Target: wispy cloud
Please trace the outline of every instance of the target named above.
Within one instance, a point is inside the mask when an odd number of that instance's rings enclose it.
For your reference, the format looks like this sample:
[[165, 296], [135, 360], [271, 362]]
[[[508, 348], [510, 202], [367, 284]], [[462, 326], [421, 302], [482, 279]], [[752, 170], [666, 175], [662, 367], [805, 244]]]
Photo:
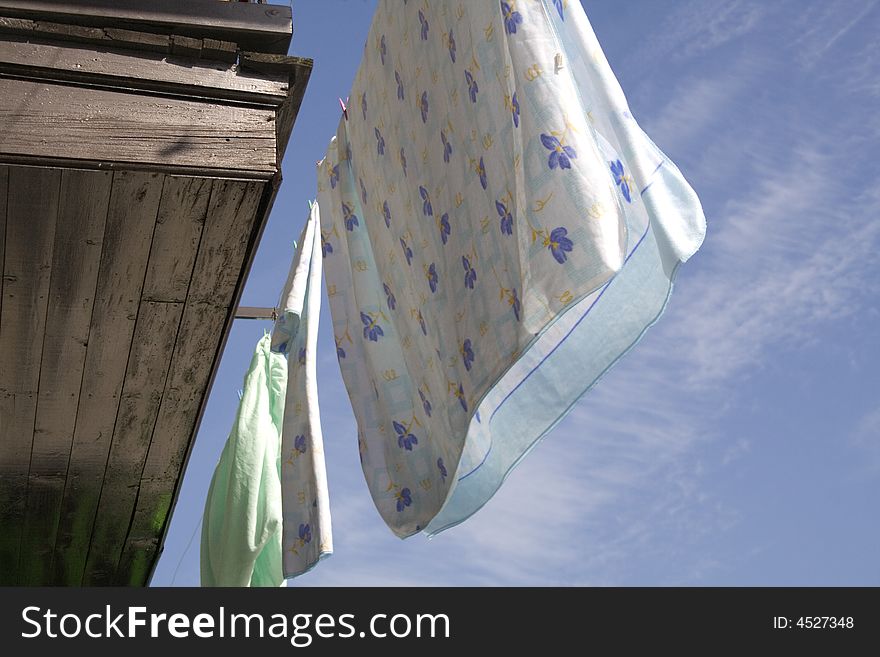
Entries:
[[648, 133], [655, 136], [667, 148], [673, 147], [680, 151], [704, 140], [704, 134], [724, 118], [727, 107], [744, 88], [746, 76], [725, 74], [714, 78], [697, 77], [687, 80], [677, 85], [661, 108], [650, 113], [643, 126]]
[[852, 435], [852, 443], [864, 456], [864, 465], [868, 475], [875, 475], [880, 472], [880, 403], [860, 418]]
[[658, 57], [671, 56], [679, 58], [702, 54], [744, 36], [756, 27], [763, 16], [769, 11], [765, 4], [746, 0], [692, 0], [674, 6], [657, 28], [634, 52], [634, 57], [641, 61], [651, 61]]
[[880, 203], [873, 192], [849, 194], [845, 173], [838, 160], [805, 147], [795, 151], [788, 167], [767, 174], [741, 197], [729, 200], [714, 225], [712, 259], [704, 275], [691, 283], [688, 294], [678, 301], [689, 320], [670, 327], [682, 344], [690, 345], [685, 356], [690, 365], [688, 380], [694, 387], [722, 382], [739, 373], [760, 366], [769, 344], [790, 348], [808, 342], [818, 324], [846, 317], [864, 308], [865, 294], [878, 289], [878, 283], [871, 273], [877, 270], [873, 256], [880, 244], [880, 224], [869, 219], [880, 211]]
[[797, 36], [794, 41], [801, 64], [808, 68], [812, 68], [836, 46], [840, 44], [843, 37], [859, 25], [866, 25], [865, 20], [871, 14], [875, 13], [880, 5], [877, 0], [838, 0], [831, 2], [825, 2], [808, 5], [796, 14], [794, 24]]
[[[869, 43], [854, 54], [848, 73], [844, 79], [845, 88], [851, 95], [857, 97], [862, 96], [871, 99], [880, 99], [880, 50], [875, 43]], [[876, 133], [877, 121], [877, 114], [875, 113], [874, 129]]]

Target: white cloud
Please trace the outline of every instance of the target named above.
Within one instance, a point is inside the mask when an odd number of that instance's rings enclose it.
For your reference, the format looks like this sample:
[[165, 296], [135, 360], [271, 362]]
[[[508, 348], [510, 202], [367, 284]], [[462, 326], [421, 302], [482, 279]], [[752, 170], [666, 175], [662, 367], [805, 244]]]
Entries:
[[658, 141], [662, 148], [680, 150], [701, 140], [709, 129], [720, 121], [726, 114], [725, 109], [744, 86], [744, 77], [735, 78], [729, 74], [710, 79], [701, 77], [680, 83], [670, 94], [670, 98], [660, 110], [655, 110], [644, 123], [643, 128]]
[[683, 59], [704, 55], [712, 50], [743, 37], [758, 27], [772, 8], [766, 4], [744, 0], [693, 0], [677, 4], [651, 34], [634, 49], [632, 60], [639, 64], [655, 64], [668, 58]]
[[842, 319], [863, 309], [865, 293], [877, 289], [878, 281], [869, 273], [876, 268], [872, 260], [880, 241], [880, 224], [872, 220], [880, 211], [880, 201], [874, 191], [850, 196], [845, 172], [835, 156], [820, 154], [808, 146], [794, 150], [788, 166], [768, 173], [761, 181], [726, 203], [721, 215], [711, 224], [712, 256], [700, 278], [688, 282], [689, 292], [676, 300], [689, 320], [669, 327], [680, 343], [689, 345], [684, 356], [690, 366], [687, 380], [695, 387], [720, 382], [750, 369], [760, 367], [768, 345], [803, 346], [820, 323]]
[[852, 443], [862, 454], [864, 458], [863, 464], [869, 475], [876, 475], [880, 470], [880, 404], [860, 418], [851, 439]]
[[797, 13], [794, 25], [798, 36], [794, 42], [800, 63], [810, 70], [836, 46], [840, 45], [844, 36], [858, 26], [866, 24], [865, 21], [880, 5], [877, 0], [839, 0], [835, 2], [826, 2], [810, 4]]
[[740, 437], [731, 445], [725, 450], [722, 460], [722, 465], [726, 466], [743, 457], [751, 451], [752, 444], [750, 440]]
[[[844, 83], [847, 91], [857, 97], [864, 96], [875, 99], [880, 98], [880, 50], [874, 42], [867, 44], [853, 56], [847, 73], [844, 77]], [[875, 129], [878, 124], [875, 112]]]

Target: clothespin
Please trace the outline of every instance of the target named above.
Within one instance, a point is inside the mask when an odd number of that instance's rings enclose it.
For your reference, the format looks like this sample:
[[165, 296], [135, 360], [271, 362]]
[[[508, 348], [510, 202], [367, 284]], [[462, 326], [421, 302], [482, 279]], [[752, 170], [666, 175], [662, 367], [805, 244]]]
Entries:
[[563, 68], [563, 58], [561, 53], [557, 53], [555, 56], [555, 71], [557, 72]]
[[348, 119], [347, 108], [345, 103], [341, 98], [338, 98], [343, 114], [346, 120]]
[[309, 211], [310, 210], [311, 211], [313, 207], [313, 202], [312, 200], [308, 200]]

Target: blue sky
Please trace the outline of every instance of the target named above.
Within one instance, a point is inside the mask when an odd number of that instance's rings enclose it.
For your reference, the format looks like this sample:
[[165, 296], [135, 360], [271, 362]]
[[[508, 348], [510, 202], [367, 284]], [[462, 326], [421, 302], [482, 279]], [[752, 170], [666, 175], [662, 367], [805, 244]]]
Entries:
[[[374, 509], [360, 469], [354, 420], [337, 365], [325, 297], [318, 360], [319, 389], [333, 518], [335, 555], [290, 585], [880, 585], [880, 257], [880, 47], [880, 2], [873, 0], [754, 1], [750, 0], [584, 0], [583, 4], [639, 123], [685, 174], [701, 198], [709, 225], [704, 247], [681, 270], [665, 316], [515, 471], [494, 499], [469, 521], [429, 541], [420, 536], [402, 542], [391, 534]], [[348, 95], [376, 3], [371, 1], [294, 1], [293, 54], [315, 58], [315, 69], [283, 164], [284, 182], [244, 292], [243, 305], [274, 305], [316, 186], [314, 162], [322, 157], [339, 119], [337, 97]], [[242, 380], [256, 343], [269, 322], [237, 321], [231, 334], [201, 427], [153, 585], [198, 585], [199, 533], [195, 531], [211, 476], [232, 422]], [[635, 414], [625, 400], [643, 400]]]

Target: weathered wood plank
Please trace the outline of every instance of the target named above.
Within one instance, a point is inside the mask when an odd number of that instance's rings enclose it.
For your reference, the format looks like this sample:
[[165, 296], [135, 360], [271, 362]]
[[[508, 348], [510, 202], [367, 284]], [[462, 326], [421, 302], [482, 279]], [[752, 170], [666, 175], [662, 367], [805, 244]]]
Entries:
[[154, 51], [163, 49], [169, 53], [171, 49], [171, 40], [168, 36], [139, 31], [108, 27], [103, 29], [104, 34], [115, 42], [123, 42], [129, 45], [134, 45], [140, 50]]
[[184, 313], [169, 375], [169, 382], [164, 394], [155, 432], [143, 473], [144, 480], [163, 480], [173, 483], [179, 475], [185, 453], [190, 441], [200, 406], [203, 401], [210, 376], [212, 365], [221, 341], [223, 326], [229, 311], [225, 308], [203, 303], [188, 303]]
[[287, 148], [297, 116], [305, 94], [312, 70], [312, 60], [305, 60], [307, 63], [297, 67], [296, 71], [291, 77], [291, 91], [287, 99], [278, 112], [276, 123], [276, 155], [279, 167]]
[[237, 283], [242, 274], [242, 266], [254, 225], [259, 219], [256, 214], [265, 185], [263, 181], [217, 180], [213, 186], [207, 218], [186, 303], [203, 302], [221, 306], [228, 306]]
[[[139, 586], [144, 585], [152, 567], [156, 551], [167, 520], [175, 489], [179, 482], [183, 457], [191, 439], [200, 407], [204, 400], [212, 366], [222, 337], [222, 330], [229, 311], [227, 307], [202, 302], [186, 304], [176, 342], [169, 372], [141, 481], [129, 530], [113, 582], [117, 584]], [[197, 278], [215, 270], [219, 263], [229, 263], [235, 256], [222, 249], [223, 235], [235, 242], [235, 231], [245, 230], [255, 219], [249, 200], [247, 184], [240, 181], [219, 181], [214, 181], [207, 227], [198, 252]], [[200, 281], [195, 290], [209, 289], [205, 282]], [[157, 249], [154, 237], [154, 254]]]
[[202, 46], [202, 40], [180, 35], [173, 35], [170, 37], [171, 49], [171, 53], [178, 56], [190, 58], [198, 58], [201, 52]]
[[176, 490], [183, 478], [182, 472], [179, 478], [152, 480], [141, 480], [137, 503], [130, 530], [117, 570], [115, 584], [129, 586], [144, 586], [147, 582], [152, 569], [160, 541], [170, 516]]
[[5, 250], [6, 217], [7, 205], [7, 196], [9, 168], [5, 166], [0, 166], [0, 318], [2, 318], [3, 284], [4, 279], [3, 272], [3, 266]]
[[161, 174], [137, 172], [115, 172], [105, 230], [81, 393], [53, 561], [53, 582], [79, 586], [83, 574], [119, 404], [119, 394], [122, 387], [162, 192], [164, 178]]
[[245, 51], [240, 54], [240, 66], [244, 69], [258, 71], [265, 73], [275, 72], [287, 75], [294, 72], [298, 68], [306, 68], [311, 69], [313, 66], [313, 59], [295, 56], [290, 56], [283, 54], [269, 54], [261, 52], [251, 52]]
[[[138, 171], [171, 175], [179, 175], [193, 177], [223, 178], [232, 177], [243, 179], [266, 180], [267, 176], [265, 172], [221, 169], [217, 168], [185, 166], [171, 164], [165, 165], [153, 163], [128, 162], [122, 163], [80, 158], [54, 157], [41, 156], [15, 155], [0, 153], [0, 165], [15, 166], [34, 166], [54, 168], [71, 168], [110, 171]], [[280, 172], [276, 172], [269, 180], [280, 177]]]
[[147, 300], [184, 302], [186, 298], [208, 208], [212, 185], [211, 179], [167, 176], [160, 205], [142, 297]]
[[[0, 16], [0, 34], [5, 36], [20, 37], [87, 45], [99, 49], [111, 48], [166, 55], [172, 52], [172, 35], [157, 35], [136, 31], [126, 31], [110, 28], [104, 29], [44, 21], [37, 21]], [[238, 60], [238, 45], [233, 42], [206, 38], [201, 40], [201, 49], [198, 56], [202, 59], [232, 64]]]
[[109, 455], [83, 579], [84, 585], [102, 585], [112, 583], [130, 524], [145, 460], [153, 433], [184, 304], [142, 301], [140, 307]]
[[19, 567], [19, 583], [23, 585], [43, 585], [51, 583], [51, 562], [74, 430], [101, 254], [101, 246], [111, 190], [112, 172], [64, 170], [62, 174], [58, 218], [55, 231], [48, 314], [46, 323], [32, 452], [30, 464], [26, 510]]
[[[86, 46], [76, 47], [68, 43], [39, 43], [19, 37], [8, 37], [0, 42], [0, 69], [26, 77], [35, 76], [102, 84], [124, 88], [150, 89], [183, 95], [199, 95], [212, 98], [261, 102], [277, 106], [286, 98], [289, 84], [286, 74], [268, 72], [242, 71], [231, 65], [184, 57], [182, 52], [179, 57], [167, 57], [157, 53], [116, 51], [105, 48], [98, 49]], [[193, 46], [176, 36], [175, 41]]]
[[277, 170], [275, 159], [275, 112], [271, 109], [237, 107], [214, 103], [188, 101], [171, 98], [154, 98], [145, 95], [0, 78], [0, 123], [5, 129], [0, 146], [0, 155], [21, 155], [177, 166], [206, 167], [259, 172], [269, 177]]
[[291, 135], [293, 127], [304, 97], [313, 67], [313, 60], [308, 58], [247, 52], [243, 52], [240, 56], [240, 66], [241, 70], [257, 72], [263, 75], [283, 75], [288, 79], [290, 92], [279, 109], [276, 122], [276, 136], [277, 140], [276, 151], [279, 167]]
[[28, 470], [31, 454], [50, 281], [54, 233], [57, 216], [61, 171], [53, 169], [34, 169], [13, 166], [9, 171], [8, 182], [2, 316], [0, 320], [0, 585], [16, 584]]
[[[168, 520], [176, 489], [183, 476], [182, 465], [193, 434], [201, 405], [205, 403], [212, 365], [219, 349], [228, 310], [208, 304], [187, 304], [181, 325], [166, 388], [144, 470], [132, 523], [117, 573], [117, 584], [143, 586], [152, 564], [155, 552]], [[149, 567], [145, 574], [139, 566], [145, 563]]]
[[[142, 538], [132, 538], [127, 541], [117, 569], [115, 584], [122, 586], [137, 587], [145, 586], [148, 581], [154, 562], [157, 557], [158, 544], [162, 529], [160, 527], [152, 537]], [[160, 512], [156, 519], [160, 518], [164, 521], [168, 511], [172, 495], [166, 487], [160, 494], [165, 503], [164, 510]]]
[[150, 566], [165, 527], [186, 454], [193, 436], [200, 409], [205, 400], [211, 373], [220, 345], [236, 287], [242, 277], [248, 243], [260, 218], [256, 214], [265, 184], [243, 181], [219, 180], [214, 183], [208, 215], [171, 364], [168, 379], [143, 473], [137, 504], [115, 583], [142, 585], [146, 580], [136, 581], [145, 562]]
[[220, 61], [229, 62], [236, 62], [238, 53], [238, 48], [237, 44], [232, 42], [208, 38], [204, 38], [202, 44], [202, 53], [203, 57]]
[[148, 32], [184, 34], [193, 37], [220, 39], [239, 43], [242, 47], [274, 53], [287, 53], [292, 33], [292, 19], [290, 7], [282, 5], [265, 6], [257, 4], [208, 0], [125, 0], [91, 0], [87, 2], [48, 0], [0, 0], [0, 13], [7, 16], [46, 20], [89, 26], [106, 26], [110, 25]]

